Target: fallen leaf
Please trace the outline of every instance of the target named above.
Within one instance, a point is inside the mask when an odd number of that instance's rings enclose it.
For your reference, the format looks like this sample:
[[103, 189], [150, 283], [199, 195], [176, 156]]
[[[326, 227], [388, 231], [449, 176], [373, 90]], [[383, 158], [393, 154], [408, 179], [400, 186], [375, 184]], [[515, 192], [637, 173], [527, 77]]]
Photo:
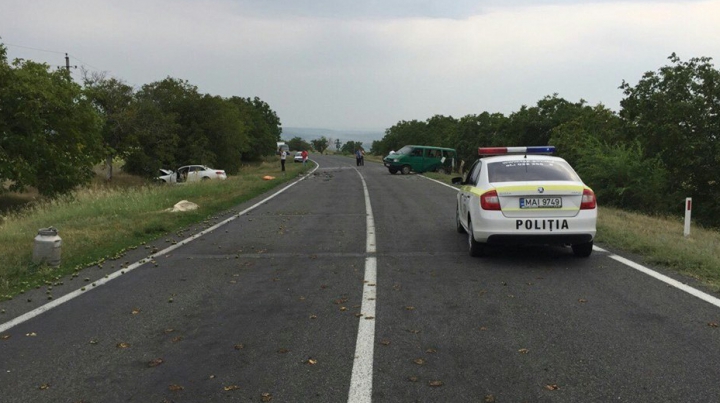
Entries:
[[428, 348], [426, 351], [426, 353], [432, 354], [437, 353], [437, 350], [433, 348]]
[[168, 334], [166, 333], [171, 333], [175, 331], [176, 330], [172, 328], [168, 328], [164, 330], [165, 333]]
[[262, 393], [261, 396], [261, 401], [264, 402], [269, 402], [273, 399], [272, 394], [268, 393]]
[[579, 298], [581, 299], [578, 299], [578, 302], [582, 303], [586, 303], [587, 301], [587, 300], [583, 298]]
[[310, 358], [305, 362], [308, 364], [313, 365], [317, 364], [317, 360]]
[[303, 296], [301, 296], [300, 295], [299, 300], [302, 300], [300, 301], [307, 299]]
[[719, 327], [719, 326], [718, 322], [710, 322], [709, 321], [708, 326], [715, 328]]
[[51, 385], [48, 383], [44, 383], [46, 384], [43, 384], [39, 386], [39, 390], [44, 390], [49, 389]]
[[29, 337], [34, 337], [38, 335], [34, 332], [29, 332], [31, 333], [27, 333], [26, 336]]
[[277, 353], [282, 354], [288, 353], [289, 351], [288, 349], [284, 348], [279, 348], [281, 349], [277, 350]]
[[231, 391], [240, 389], [239, 386], [235, 385], [231, 385], [229, 386], [225, 386], [224, 389], [226, 391]]
[[348, 309], [344, 306], [341, 306], [340, 309], [340, 311], [345, 311]]
[[382, 340], [381, 339], [380, 344], [381, 344], [385, 346], [387, 346], [391, 344], [391, 341], [386, 339]]
[[236, 344], [234, 347], [235, 350], [240, 350], [245, 348], [244, 344], [240, 343], [241, 344]]
[[413, 362], [418, 365], [424, 365], [426, 361], [425, 360], [421, 358], [416, 358], [418, 359], [414, 359]]
[[552, 391], [560, 389], [558, 388], [560, 387], [556, 384], [549, 384], [545, 386], [546, 389]]
[[116, 345], [117, 348], [129, 348], [130, 346], [130, 344], [125, 342], [121, 342]]
[[529, 350], [525, 348], [521, 348], [523, 349], [519, 349], [518, 352], [522, 354], [525, 354], [529, 353]]
[[492, 395], [486, 395], [484, 400], [485, 402], [486, 403], [495, 403], [495, 397]]
[[98, 344], [98, 340], [96, 339], [91, 339], [89, 342], [89, 344], [94, 345]]
[[0, 335], [0, 340], [8, 340], [11, 336], [12, 335], [6, 334], [1, 336]]
[[406, 306], [405, 309], [411, 311], [409, 310], [413, 310], [416, 308], [413, 306]]
[[311, 314], [310, 319], [317, 319], [317, 315], [312, 315]]
[[417, 382], [419, 380], [417, 376], [410, 376], [408, 379], [408, 381], [413, 382]]
[[173, 338], [172, 337], [171, 342], [176, 343], [183, 340], [183, 337], [181, 336], [177, 336]]
[[483, 327], [485, 326], [481, 327], [478, 329], [481, 331], [486, 331], [487, 329], [487, 327]]
[[411, 333], [416, 334], [420, 333], [420, 330], [414, 329], [407, 329], [407, 331]]
[[428, 384], [429, 386], [434, 387], [438, 387], [443, 386], [443, 382], [438, 380], [434, 380], [436, 381], [429, 381]]
[[156, 367], [162, 364], [165, 361], [161, 358], [156, 358], [147, 363], [149, 367]]
[[138, 308], [134, 308], [131, 312], [132, 315], [136, 315], [140, 313], [142, 311]]
[[184, 390], [184, 387], [176, 384], [173, 384], [169, 385], [169, 390], [172, 391], [177, 391]]

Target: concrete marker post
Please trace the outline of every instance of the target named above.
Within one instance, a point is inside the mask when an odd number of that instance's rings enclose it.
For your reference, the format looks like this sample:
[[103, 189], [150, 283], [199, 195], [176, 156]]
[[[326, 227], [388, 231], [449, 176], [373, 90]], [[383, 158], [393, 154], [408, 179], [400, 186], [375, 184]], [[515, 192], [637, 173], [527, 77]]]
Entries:
[[691, 212], [692, 206], [692, 198], [688, 197], [687, 197], [685, 201], [685, 210], [684, 231], [684, 236], [686, 237], [690, 235]]

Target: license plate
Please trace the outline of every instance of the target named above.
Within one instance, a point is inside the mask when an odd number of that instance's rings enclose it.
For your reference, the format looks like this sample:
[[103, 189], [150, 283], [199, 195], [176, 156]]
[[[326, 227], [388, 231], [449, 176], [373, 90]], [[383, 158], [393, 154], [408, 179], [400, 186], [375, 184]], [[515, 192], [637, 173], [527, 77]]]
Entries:
[[562, 197], [542, 197], [540, 198], [520, 198], [519, 201], [521, 209], [530, 208], [562, 208]]

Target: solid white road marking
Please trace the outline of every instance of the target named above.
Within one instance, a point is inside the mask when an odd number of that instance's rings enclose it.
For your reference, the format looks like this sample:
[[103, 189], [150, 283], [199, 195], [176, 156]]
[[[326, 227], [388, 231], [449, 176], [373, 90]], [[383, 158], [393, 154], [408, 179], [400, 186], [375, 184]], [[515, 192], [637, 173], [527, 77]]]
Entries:
[[594, 250], [602, 252], [608, 252], [610, 258], [663, 282], [711, 304], [720, 307], [720, 299], [719, 299], [678, 281], [625, 258], [611, 253], [599, 247], [593, 247]]
[[363, 297], [361, 308], [362, 315], [359, 319], [359, 326], [350, 386], [348, 403], [371, 403], [372, 391], [375, 327], [377, 262], [375, 257], [376, 249], [375, 227], [368, 189], [362, 174], [356, 170], [361, 179], [364, 192], [367, 219], [366, 224], [367, 228], [366, 249], [365, 272], [364, 276]]
[[105, 277], [87, 285], [84, 292], [81, 288], [71, 292], [37, 308], [0, 325], [0, 333], [4, 332], [39, 315], [75, 298], [109, 282], [114, 279], [135, 269], [149, 262], [154, 258], [163, 256], [176, 249], [234, 220], [256, 208], [277, 196], [296, 184], [308, 177], [318, 169], [319, 165], [317, 162], [315, 167], [305, 175], [266, 198], [250, 207], [215, 225], [206, 229], [146, 258], [132, 264], [127, 267], [112, 273]]

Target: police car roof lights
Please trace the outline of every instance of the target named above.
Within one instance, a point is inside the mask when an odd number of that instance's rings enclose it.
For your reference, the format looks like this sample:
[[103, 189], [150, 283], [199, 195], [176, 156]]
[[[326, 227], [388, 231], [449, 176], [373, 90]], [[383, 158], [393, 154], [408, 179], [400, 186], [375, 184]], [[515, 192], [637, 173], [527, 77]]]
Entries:
[[484, 156], [495, 155], [520, 154], [552, 154], [556, 151], [554, 146], [531, 146], [529, 147], [482, 147], [478, 148], [478, 155]]

